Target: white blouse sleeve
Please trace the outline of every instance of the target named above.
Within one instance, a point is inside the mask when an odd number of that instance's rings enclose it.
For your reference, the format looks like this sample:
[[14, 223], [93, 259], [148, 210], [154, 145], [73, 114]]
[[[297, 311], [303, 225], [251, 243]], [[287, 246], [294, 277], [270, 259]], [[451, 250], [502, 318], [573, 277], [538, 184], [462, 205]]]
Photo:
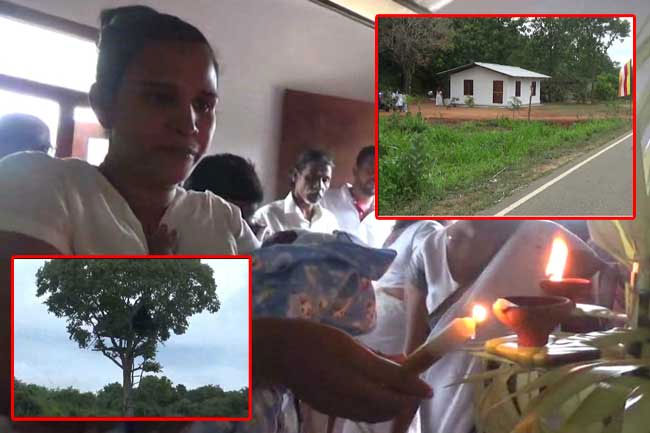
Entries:
[[231, 219], [230, 224], [232, 232], [235, 237], [237, 248], [237, 254], [248, 255], [255, 249], [259, 248], [260, 243], [248, 225], [243, 219], [239, 207], [231, 204], [230, 206], [231, 214]]
[[429, 313], [435, 311], [459, 286], [450, 273], [447, 261], [447, 247], [446, 243], [447, 235], [447, 229], [438, 229], [428, 235], [423, 242], [414, 245], [412, 258], [408, 267], [406, 278], [407, 285], [426, 292], [427, 296], [426, 301]]
[[46, 242], [61, 252], [68, 254], [72, 252], [71, 242], [73, 222], [66, 201], [69, 186], [66, 181], [64, 163], [39, 152], [22, 152], [0, 159], [0, 230], [22, 234]]

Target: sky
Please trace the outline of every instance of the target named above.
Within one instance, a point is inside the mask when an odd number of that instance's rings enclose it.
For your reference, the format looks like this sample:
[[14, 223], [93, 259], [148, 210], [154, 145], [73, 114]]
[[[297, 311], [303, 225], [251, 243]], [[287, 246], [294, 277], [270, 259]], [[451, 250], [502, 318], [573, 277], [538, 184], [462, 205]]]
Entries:
[[632, 59], [633, 55], [633, 40], [632, 35], [634, 32], [632, 18], [622, 18], [630, 23], [631, 30], [630, 35], [622, 41], [618, 41], [614, 42], [608, 50], [608, 54], [611, 60], [618, 62], [620, 66], [621, 66], [631, 59]]
[[[158, 349], [157, 361], [164, 367], [160, 376], [167, 376], [175, 385], [182, 383], [189, 389], [209, 384], [218, 385], [225, 390], [237, 390], [248, 386], [248, 296], [248, 261], [244, 259], [205, 259], [201, 261], [212, 267], [221, 306], [217, 314], [203, 313], [190, 317], [188, 331], [181, 336], [174, 335]], [[121, 369], [100, 353], [81, 348], [68, 337], [64, 318], [59, 319], [49, 312], [43, 303], [44, 297], [36, 297], [35, 273], [46, 261], [39, 259], [20, 259], [15, 261], [14, 286], [14, 327], [15, 343], [14, 376], [23, 381], [53, 388], [71, 386], [84, 392], [100, 390], [104, 385], [114, 382], [122, 383]]]

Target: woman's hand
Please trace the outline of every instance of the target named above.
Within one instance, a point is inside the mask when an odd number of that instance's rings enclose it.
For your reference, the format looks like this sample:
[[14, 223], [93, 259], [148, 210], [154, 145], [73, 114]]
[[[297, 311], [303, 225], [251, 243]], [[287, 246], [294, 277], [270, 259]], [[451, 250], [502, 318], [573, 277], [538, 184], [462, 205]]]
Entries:
[[345, 333], [332, 327], [304, 320], [263, 318], [253, 320], [254, 357], [253, 374], [254, 384], [277, 384], [286, 386], [299, 398], [320, 412], [359, 421], [376, 422], [389, 420], [413, 407], [420, 399], [432, 397], [432, 390], [415, 375], [405, 371], [397, 364], [375, 354]]

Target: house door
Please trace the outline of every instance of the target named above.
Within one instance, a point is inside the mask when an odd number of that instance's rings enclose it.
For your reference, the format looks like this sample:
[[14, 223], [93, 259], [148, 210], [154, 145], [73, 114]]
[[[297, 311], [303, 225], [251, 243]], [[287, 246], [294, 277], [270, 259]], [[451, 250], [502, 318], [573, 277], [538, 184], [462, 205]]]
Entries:
[[503, 81], [494, 80], [493, 83], [493, 103], [503, 104]]

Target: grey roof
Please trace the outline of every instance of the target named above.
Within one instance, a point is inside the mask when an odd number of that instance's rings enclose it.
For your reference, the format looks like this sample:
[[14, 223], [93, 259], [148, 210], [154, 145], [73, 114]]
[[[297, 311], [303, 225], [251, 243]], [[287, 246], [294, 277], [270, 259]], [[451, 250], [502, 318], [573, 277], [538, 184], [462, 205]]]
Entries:
[[509, 76], [513, 77], [536, 78], [551, 78], [550, 76], [539, 73], [514, 66], [496, 64], [479, 62], [472, 62], [472, 63], [448, 70], [439, 73], [436, 75], [451, 74], [465, 70], [475, 66], [482, 67]]

